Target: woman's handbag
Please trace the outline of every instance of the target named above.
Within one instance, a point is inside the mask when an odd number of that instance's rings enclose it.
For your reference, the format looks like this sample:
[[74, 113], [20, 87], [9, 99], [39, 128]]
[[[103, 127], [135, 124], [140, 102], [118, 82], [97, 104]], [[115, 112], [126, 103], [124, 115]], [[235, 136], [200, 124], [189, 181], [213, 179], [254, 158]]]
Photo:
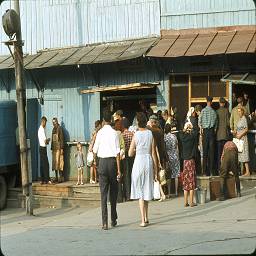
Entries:
[[241, 139], [233, 138], [233, 141], [236, 145], [239, 153], [242, 153], [243, 151], [244, 145], [244, 141]]
[[165, 185], [166, 183], [166, 173], [164, 169], [160, 169], [159, 173], [159, 177], [160, 183], [161, 185]]
[[92, 153], [91, 151], [87, 153], [87, 165], [89, 168], [92, 164], [94, 159], [93, 152]]
[[154, 181], [154, 194], [153, 195], [154, 199], [158, 200], [159, 198], [160, 200], [160, 185], [158, 181]]

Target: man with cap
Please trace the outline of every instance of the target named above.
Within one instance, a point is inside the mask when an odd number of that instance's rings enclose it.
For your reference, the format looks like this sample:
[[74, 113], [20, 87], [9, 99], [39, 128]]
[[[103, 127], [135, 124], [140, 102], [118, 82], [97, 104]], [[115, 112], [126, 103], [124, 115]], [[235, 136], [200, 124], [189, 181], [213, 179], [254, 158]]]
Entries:
[[215, 137], [215, 133], [217, 129], [217, 116], [215, 110], [211, 107], [212, 103], [212, 97], [208, 96], [206, 98], [207, 102], [207, 106], [203, 109], [199, 117], [199, 121], [200, 131], [202, 133], [203, 145], [203, 172], [208, 176], [213, 175], [214, 163], [214, 149]]
[[230, 131], [229, 124], [230, 114], [227, 108], [225, 107], [226, 101], [222, 96], [219, 100], [219, 109], [216, 111], [217, 115], [218, 122], [216, 138], [217, 142], [218, 156], [218, 171], [220, 171], [221, 156], [222, 154], [223, 148], [225, 144], [228, 140], [230, 136]]

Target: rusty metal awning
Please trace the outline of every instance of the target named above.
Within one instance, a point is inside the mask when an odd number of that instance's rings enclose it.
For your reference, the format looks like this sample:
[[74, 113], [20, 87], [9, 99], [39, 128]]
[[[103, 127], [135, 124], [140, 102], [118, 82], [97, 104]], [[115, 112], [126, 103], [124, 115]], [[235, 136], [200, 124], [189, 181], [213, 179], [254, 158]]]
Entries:
[[[156, 37], [151, 37], [147, 38], [140, 39], [123, 41], [119, 42], [108, 43], [93, 45], [88, 45], [79, 47], [75, 47], [56, 49], [51, 49], [43, 50], [33, 55], [28, 55], [24, 56], [24, 65], [25, 69], [32, 69], [45, 68], [59, 66], [85, 64], [105, 63], [112, 62], [116, 62], [131, 59], [137, 58], [142, 56], [160, 39]], [[0, 69], [6, 69], [13, 68], [14, 64], [11, 56], [0, 56]]]
[[232, 82], [234, 84], [247, 84], [256, 85], [256, 73], [228, 73], [220, 80], [223, 82]]
[[222, 54], [243, 53], [256, 53], [256, 26], [237, 26], [235, 27], [227, 27], [204, 29], [194, 29], [172, 30], [163, 30], [161, 38], [159, 42], [148, 52], [147, 56], [152, 57], [171, 57], [194, 56], [201, 56]]
[[116, 86], [109, 86], [99, 87], [95, 87], [91, 89], [81, 90], [80, 93], [82, 94], [86, 94], [100, 92], [117, 91], [133, 90], [144, 89], [148, 89], [153, 88], [159, 85], [161, 83], [133, 83], [129, 84]]

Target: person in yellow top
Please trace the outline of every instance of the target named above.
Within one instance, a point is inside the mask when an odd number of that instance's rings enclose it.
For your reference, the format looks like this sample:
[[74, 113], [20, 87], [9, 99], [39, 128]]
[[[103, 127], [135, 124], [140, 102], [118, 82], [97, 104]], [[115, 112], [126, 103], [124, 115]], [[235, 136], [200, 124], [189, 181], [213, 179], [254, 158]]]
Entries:
[[243, 100], [241, 96], [240, 95], [237, 99], [237, 101], [238, 105], [232, 109], [231, 113], [230, 122], [230, 127], [232, 131], [236, 131], [237, 124], [240, 118], [238, 113], [238, 109], [239, 107], [243, 107], [244, 109], [245, 116], [249, 116], [248, 115], [247, 109], [243, 106]]

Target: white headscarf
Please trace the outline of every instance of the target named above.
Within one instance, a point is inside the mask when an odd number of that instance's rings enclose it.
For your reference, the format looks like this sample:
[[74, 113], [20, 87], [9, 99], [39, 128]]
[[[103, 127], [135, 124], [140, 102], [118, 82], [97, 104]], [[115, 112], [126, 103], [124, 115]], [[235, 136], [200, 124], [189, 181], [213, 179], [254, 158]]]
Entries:
[[[186, 122], [184, 126], [184, 130], [186, 131], [187, 130], [191, 130], [193, 127], [192, 123], [190, 122]], [[190, 126], [191, 126], [191, 128], [187, 127]]]
[[193, 112], [195, 111], [194, 107], [190, 107], [189, 111], [188, 111], [186, 120], [187, 122], [191, 122], [190, 120], [190, 116], [191, 117]]

